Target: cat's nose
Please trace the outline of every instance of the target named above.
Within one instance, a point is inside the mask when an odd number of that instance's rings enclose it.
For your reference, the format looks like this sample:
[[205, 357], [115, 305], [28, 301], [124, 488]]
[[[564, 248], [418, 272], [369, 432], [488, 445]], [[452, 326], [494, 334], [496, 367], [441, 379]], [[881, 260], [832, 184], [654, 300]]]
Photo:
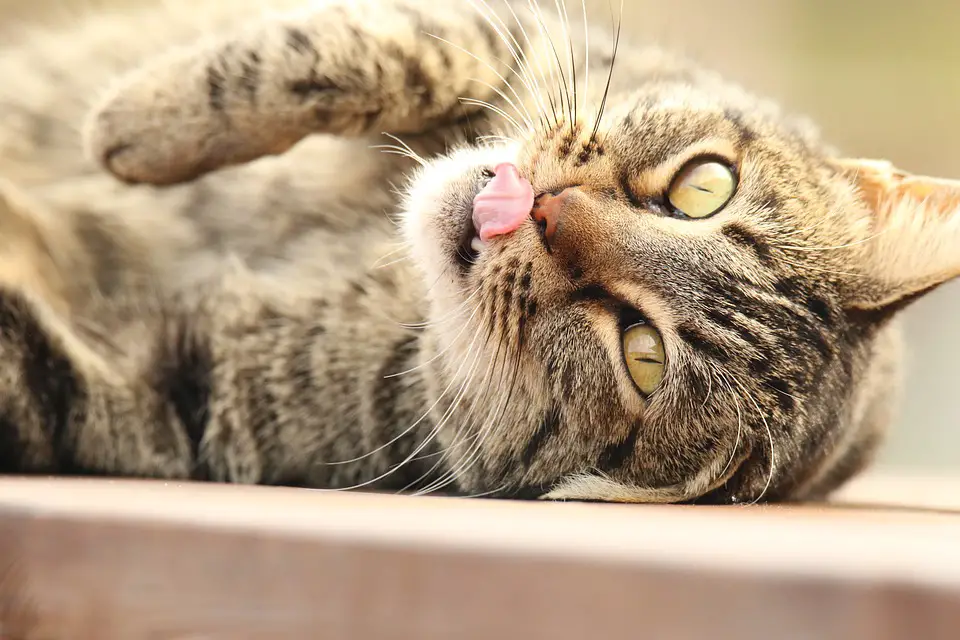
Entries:
[[543, 193], [535, 199], [531, 215], [538, 225], [543, 239], [549, 248], [562, 222], [567, 202], [574, 191], [573, 186], [562, 190], [558, 193]]

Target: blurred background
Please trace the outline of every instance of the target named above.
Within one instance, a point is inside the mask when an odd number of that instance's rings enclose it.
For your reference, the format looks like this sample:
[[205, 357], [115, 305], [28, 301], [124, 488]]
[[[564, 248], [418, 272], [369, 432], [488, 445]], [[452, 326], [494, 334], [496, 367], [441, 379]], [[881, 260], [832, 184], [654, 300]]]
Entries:
[[[960, 59], [960, 10], [954, 0], [895, 2], [884, 0], [741, 0], [733, 3], [710, 0], [624, 0], [625, 32], [631, 40], [654, 42], [686, 53], [758, 93], [777, 99], [789, 110], [810, 116], [820, 125], [826, 138], [848, 155], [885, 158], [910, 171], [960, 178], [960, 77], [955, 61]], [[883, 469], [917, 473], [960, 471], [960, 326], [960, 282], [954, 282], [922, 300], [907, 313], [909, 356], [904, 404], [901, 416], [879, 463]], [[80, 3], [91, 6], [163, 0], [0, 0], [0, 36], [23, 19], [51, 20], [71, 15], [58, 9]], [[611, 4], [618, 9], [619, 0], [586, 0], [591, 20], [610, 22]], [[572, 8], [579, 0], [566, 0]]]

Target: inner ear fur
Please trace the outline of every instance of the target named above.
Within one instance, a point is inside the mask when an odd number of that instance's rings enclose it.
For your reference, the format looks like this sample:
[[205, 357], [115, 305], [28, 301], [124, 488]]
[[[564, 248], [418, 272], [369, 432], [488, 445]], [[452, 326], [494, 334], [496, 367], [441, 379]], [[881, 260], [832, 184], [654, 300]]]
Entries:
[[858, 262], [857, 270], [863, 273], [865, 282], [851, 288], [848, 304], [851, 308], [866, 311], [896, 311], [938, 286], [960, 275], [960, 181], [912, 174], [899, 169], [887, 161], [864, 159], [841, 159], [832, 161], [833, 166], [853, 184], [866, 208], [872, 230], [868, 238], [856, 245], [854, 255]]

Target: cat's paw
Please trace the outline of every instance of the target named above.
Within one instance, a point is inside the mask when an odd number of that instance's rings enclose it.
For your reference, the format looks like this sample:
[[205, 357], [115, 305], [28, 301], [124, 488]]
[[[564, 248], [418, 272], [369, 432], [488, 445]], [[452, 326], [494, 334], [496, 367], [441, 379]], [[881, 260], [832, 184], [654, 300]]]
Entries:
[[[463, 115], [462, 97], [491, 101], [509, 68], [502, 60], [510, 58], [504, 41], [482, 30], [491, 26], [469, 14], [469, 7], [426, 4], [419, 0], [329, 3], [312, 12], [263, 23], [243, 33], [200, 47], [178, 51], [156, 60], [121, 80], [90, 117], [85, 135], [88, 152], [110, 172], [128, 182], [167, 184], [190, 180], [214, 169], [285, 151], [304, 137], [317, 132], [350, 135], [387, 131], [401, 133], [416, 132]], [[445, 38], [473, 52], [469, 55], [423, 31], [442, 32]]]

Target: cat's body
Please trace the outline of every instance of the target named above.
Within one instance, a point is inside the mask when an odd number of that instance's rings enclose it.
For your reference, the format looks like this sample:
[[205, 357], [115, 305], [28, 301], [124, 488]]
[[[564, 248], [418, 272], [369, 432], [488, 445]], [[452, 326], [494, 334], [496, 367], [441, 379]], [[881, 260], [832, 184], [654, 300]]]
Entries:
[[[865, 464], [888, 422], [897, 386], [898, 333], [890, 318], [906, 299], [956, 274], [943, 238], [917, 226], [913, 245], [898, 252], [875, 237], [909, 236], [911, 221], [896, 216], [901, 199], [861, 200], [853, 185], [860, 175], [835, 162], [807, 128], [683, 60], [622, 46], [607, 93], [613, 42], [591, 33], [589, 65], [581, 33], [553, 15], [534, 19], [522, 2], [488, 22], [461, 4], [382, 0], [350, 8], [331, 2], [310, 5], [284, 0], [292, 14], [257, 20], [237, 2], [170, 3], [86, 20], [65, 31], [25, 36], [0, 58], [0, 192], [0, 472], [94, 473], [340, 488], [448, 490], [467, 494], [642, 501], [791, 499], [823, 496]], [[518, 165], [539, 196], [567, 197], [548, 236], [533, 221], [462, 256], [473, 201], [497, 163]], [[725, 157], [741, 183], [727, 208], [706, 220], [680, 219], [651, 194], [665, 190], [683, 157]], [[638, 394], [623, 370], [618, 324], [629, 316], [656, 327], [666, 357], [663, 380], [653, 394]], [[474, 135], [512, 132], [503, 119], [459, 96], [494, 102], [520, 124], [516, 140], [473, 146]], [[106, 82], [157, 53], [161, 55], [111, 89], [88, 124], [84, 156], [77, 127]], [[428, 159], [469, 143], [421, 169], [409, 158], [378, 152], [388, 130]], [[875, 168], [880, 192], [901, 181]], [[401, 203], [395, 191], [417, 169]], [[99, 166], [128, 181], [169, 186], [123, 185]], [[566, 56], [566, 40], [577, 42], [573, 65]], [[898, 272], [879, 266], [881, 248]], [[171, 42], [188, 48], [163, 55]], [[192, 45], [199, 32], [210, 44]]]

